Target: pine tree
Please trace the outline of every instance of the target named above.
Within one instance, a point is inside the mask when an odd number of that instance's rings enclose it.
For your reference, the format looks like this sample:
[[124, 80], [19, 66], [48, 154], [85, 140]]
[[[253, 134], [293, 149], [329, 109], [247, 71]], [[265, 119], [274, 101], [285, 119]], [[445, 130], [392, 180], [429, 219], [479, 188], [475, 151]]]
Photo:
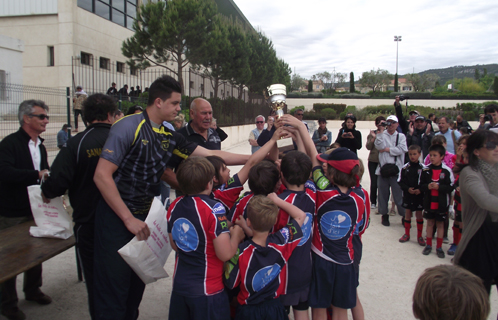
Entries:
[[355, 92], [354, 79], [354, 73], [352, 72], [350, 72], [350, 92], [353, 93]]
[[310, 80], [308, 82], [308, 92], [313, 92], [313, 82], [314, 81]]

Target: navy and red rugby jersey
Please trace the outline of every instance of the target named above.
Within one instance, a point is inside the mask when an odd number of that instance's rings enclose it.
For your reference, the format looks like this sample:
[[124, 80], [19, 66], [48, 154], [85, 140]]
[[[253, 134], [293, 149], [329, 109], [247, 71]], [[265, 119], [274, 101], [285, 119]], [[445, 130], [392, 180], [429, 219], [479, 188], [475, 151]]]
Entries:
[[250, 200], [254, 195], [254, 193], [250, 192], [246, 192], [238, 199], [237, 199], [235, 203], [230, 210], [229, 214], [227, 216], [228, 220], [234, 223], [235, 223], [237, 219], [241, 214], [246, 220], [247, 218], [247, 206]]
[[279, 276], [282, 269], [289, 259], [293, 251], [298, 245], [303, 235], [300, 226], [293, 218], [283, 229], [268, 235], [266, 247], [262, 247], [250, 240], [248, 240], [240, 244], [236, 255], [225, 264], [225, 284], [231, 289], [240, 286], [240, 291], [237, 298], [240, 305], [251, 304], [257, 304], [277, 298], [282, 294], [283, 287]]
[[315, 223], [313, 231], [312, 250], [319, 256], [324, 259], [338, 264], [345, 265], [352, 264], [354, 259], [354, 251], [352, 241], [356, 225], [362, 218], [365, 211], [365, 202], [352, 187], [346, 193], [342, 193], [338, 187], [331, 184], [324, 174], [321, 166], [318, 166], [313, 169], [313, 177], [317, 187], [317, 201], [315, 219]]
[[370, 204], [370, 199], [368, 193], [361, 185], [353, 188], [353, 192], [357, 193], [364, 200], [365, 208], [364, 214], [362, 216], [361, 220], [358, 221], [355, 228], [353, 239], [354, 259], [354, 263], [358, 266], [360, 262], [362, 257], [362, 249], [363, 247], [361, 238], [363, 234], [369, 226], [371, 209]]
[[[285, 201], [292, 204], [306, 213], [306, 219], [301, 227], [303, 235], [297, 247], [292, 254], [287, 265], [283, 269], [281, 273], [281, 280], [284, 286], [283, 294], [289, 294], [299, 292], [307, 288], [311, 282], [312, 268], [311, 253], [312, 231], [316, 200], [316, 187], [312, 181], [305, 182], [305, 190], [301, 191], [292, 191], [287, 189], [278, 196]], [[274, 226], [273, 230], [279, 230], [283, 228], [292, 220], [286, 211], [280, 209], [276, 224]]]
[[173, 290], [177, 295], [192, 297], [197, 297], [211, 295], [221, 292], [224, 288], [222, 276], [223, 272], [223, 263], [216, 255], [213, 240], [225, 232], [229, 232], [228, 223], [224, 206], [207, 195], [196, 195], [194, 196], [183, 196], [177, 199], [171, 204], [167, 214], [168, 226], [168, 233], [172, 234], [173, 240], [178, 248], [176, 256], [173, 284]]
[[238, 174], [233, 175], [226, 183], [217, 188], [212, 190], [211, 197], [212, 198], [222, 203], [225, 207], [227, 213], [234, 205], [239, 197], [240, 193], [244, 188], [239, 179]]

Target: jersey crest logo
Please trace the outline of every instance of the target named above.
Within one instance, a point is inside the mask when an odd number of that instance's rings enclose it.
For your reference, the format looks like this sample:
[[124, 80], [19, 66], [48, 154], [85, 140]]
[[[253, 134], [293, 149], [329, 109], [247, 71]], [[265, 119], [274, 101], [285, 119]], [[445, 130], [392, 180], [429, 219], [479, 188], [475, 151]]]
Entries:
[[316, 188], [314, 183], [313, 183], [308, 180], [305, 184], [305, 188], [307, 188], [313, 191], [314, 192], [316, 192]]
[[258, 292], [265, 288], [269, 283], [270, 283], [279, 275], [281, 268], [278, 264], [273, 264], [275, 265], [265, 267], [257, 271], [253, 278], [252, 282], [252, 286], [254, 290], [254, 291]]
[[302, 246], [303, 245], [307, 242], [310, 237], [312, 232], [312, 228], [313, 216], [311, 213], [307, 212], [306, 213], [306, 217], [301, 227], [303, 235], [298, 245], [298, 246]]
[[219, 214], [225, 214], [226, 212], [226, 211], [224, 207], [221, 203], [216, 203], [212, 210], [212, 213], [216, 215]]
[[161, 145], [161, 146], [164, 151], [167, 151], [169, 147], [170, 143], [170, 141], [168, 140], [162, 140]]
[[173, 239], [178, 247], [183, 251], [188, 252], [195, 251], [199, 243], [199, 238], [196, 230], [193, 224], [188, 220], [184, 218], [180, 218], [175, 221], [173, 225], [172, 234]]
[[445, 173], [441, 173], [440, 175], [440, 179], [444, 179], [445, 177]]
[[326, 213], [322, 216], [320, 222], [321, 226], [321, 230], [325, 237], [331, 240], [338, 240], [346, 236], [349, 232], [352, 225], [351, 217], [345, 212], [337, 210], [333, 210]]
[[280, 230], [280, 232], [282, 235], [284, 239], [284, 240], [286, 244], [289, 240], [290, 236], [289, 230], [288, 228], [284, 228]]
[[149, 142], [149, 141], [145, 139], [142, 139], [142, 143], [145, 147]]
[[106, 149], [105, 148], [104, 152], [111, 154], [115, 152], [112, 150]]

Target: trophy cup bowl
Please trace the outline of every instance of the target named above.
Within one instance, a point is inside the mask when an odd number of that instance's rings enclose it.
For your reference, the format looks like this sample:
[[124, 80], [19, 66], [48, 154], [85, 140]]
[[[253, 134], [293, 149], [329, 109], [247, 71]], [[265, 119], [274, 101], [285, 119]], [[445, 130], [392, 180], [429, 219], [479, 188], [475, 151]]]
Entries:
[[286, 86], [282, 84], [273, 84], [267, 88], [269, 94], [268, 103], [269, 103], [271, 108], [275, 111], [278, 117], [280, 117], [284, 115], [283, 109], [286, 105]]

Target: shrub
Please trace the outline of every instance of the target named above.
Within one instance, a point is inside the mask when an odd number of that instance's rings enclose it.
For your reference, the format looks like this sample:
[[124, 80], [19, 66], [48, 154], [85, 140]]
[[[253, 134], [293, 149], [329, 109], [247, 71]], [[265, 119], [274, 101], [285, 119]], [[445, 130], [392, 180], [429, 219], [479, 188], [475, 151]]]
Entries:
[[397, 96], [400, 95], [404, 95], [409, 97], [409, 99], [431, 99], [431, 95], [432, 96], [430, 92], [393, 92], [389, 94], [389, 97], [393, 99]]
[[318, 113], [322, 110], [326, 108], [330, 108], [334, 110], [335, 110], [336, 114], [338, 114], [345, 110], [346, 109], [346, 105], [344, 104], [324, 103], [314, 103], [313, 106], [313, 110]]
[[335, 119], [336, 115], [337, 114], [335, 110], [331, 108], [325, 108], [321, 110], [321, 111], [318, 115], [318, 117], [323, 117], [329, 120]]
[[372, 98], [368, 95], [359, 93], [346, 93], [348, 94], [344, 94], [340, 95], [340, 98], [351, 99], [368, 99]]

